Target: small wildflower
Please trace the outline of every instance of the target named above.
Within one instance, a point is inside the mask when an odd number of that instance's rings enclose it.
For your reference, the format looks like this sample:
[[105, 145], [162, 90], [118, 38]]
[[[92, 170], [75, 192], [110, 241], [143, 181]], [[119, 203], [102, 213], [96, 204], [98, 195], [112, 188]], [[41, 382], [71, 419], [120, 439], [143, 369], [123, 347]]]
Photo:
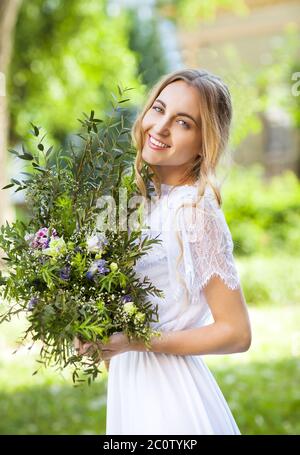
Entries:
[[109, 272], [109, 270], [106, 266], [106, 261], [103, 259], [99, 259], [94, 262], [95, 265], [96, 263], [98, 273], [102, 275], [104, 275]]
[[115, 271], [118, 270], [118, 266], [117, 263], [113, 262], [110, 264], [110, 268], [113, 273]]
[[62, 270], [61, 268], [60, 274], [60, 278], [67, 281], [68, 279], [69, 281], [71, 271], [71, 267], [69, 265], [65, 266]]
[[134, 315], [136, 313], [137, 309], [137, 308], [133, 302], [128, 302], [124, 304], [123, 308], [125, 312], [129, 315]]
[[145, 314], [139, 311], [135, 314], [135, 322], [139, 323], [143, 323], [145, 319]]
[[131, 295], [128, 294], [123, 296], [122, 297], [121, 299], [122, 303], [132, 302], [132, 298]]
[[36, 297], [32, 297], [28, 304], [28, 309], [29, 311], [33, 311], [33, 310], [38, 302], [38, 298]]
[[95, 280], [94, 279], [94, 274], [90, 271], [89, 270], [86, 274], [86, 278], [91, 281]]

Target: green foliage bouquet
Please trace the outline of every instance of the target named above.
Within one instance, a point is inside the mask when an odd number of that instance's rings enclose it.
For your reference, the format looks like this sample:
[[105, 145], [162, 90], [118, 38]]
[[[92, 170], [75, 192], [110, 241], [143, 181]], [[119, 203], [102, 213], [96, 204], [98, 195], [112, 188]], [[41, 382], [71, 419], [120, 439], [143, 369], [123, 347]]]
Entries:
[[[33, 124], [33, 133], [36, 143], [32, 153], [22, 145], [22, 152], [9, 151], [27, 163], [26, 178], [21, 181], [14, 179], [2, 189], [16, 186], [16, 191], [24, 190], [29, 215], [27, 220], [17, 220], [11, 224], [2, 225], [0, 232], [0, 246], [5, 253], [6, 268], [0, 276], [3, 297], [9, 305], [1, 316], [0, 322], [9, 321], [13, 315], [24, 312], [29, 323], [21, 342], [30, 336], [33, 341], [42, 341], [39, 362], [46, 366], [52, 365], [62, 369], [71, 364], [73, 368], [73, 383], [95, 380], [99, 372], [99, 357], [95, 353], [85, 358], [75, 353], [73, 342], [75, 337], [88, 342], [106, 342], [113, 333], [123, 331], [128, 338], [143, 341], [148, 348], [152, 335], [160, 336], [160, 332], [152, 330], [151, 322], [158, 320], [157, 306], [153, 306], [147, 299], [148, 294], [163, 296], [162, 291], [153, 286], [146, 276], [142, 281], [134, 270], [135, 261], [148, 251], [152, 244], [161, 241], [155, 238], [141, 237], [141, 205], [135, 214], [133, 209], [126, 211], [128, 205], [123, 203], [124, 195], [128, 198], [137, 195], [132, 162], [134, 154], [128, 139], [130, 128], [125, 127], [126, 117], [119, 104], [127, 100], [122, 99], [113, 104], [113, 112], [104, 120], [94, 118], [94, 110], [81, 121], [82, 131], [77, 135], [80, 142], [76, 146], [72, 143], [56, 152], [52, 146], [46, 150], [40, 128]], [[123, 229], [117, 229], [116, 224], [110, 213], [109, 223], [103, 228], [104, 211], [103, 199], [115, 202], [112, 208], [119, 209], [119, 225], [123, 224]], [[128, 228], [128, 220], [135, 215], [135, 229]], [[118, 86], [121, 97], [124, 92]], [[98, 221], [102, 216], [102, 226]]]

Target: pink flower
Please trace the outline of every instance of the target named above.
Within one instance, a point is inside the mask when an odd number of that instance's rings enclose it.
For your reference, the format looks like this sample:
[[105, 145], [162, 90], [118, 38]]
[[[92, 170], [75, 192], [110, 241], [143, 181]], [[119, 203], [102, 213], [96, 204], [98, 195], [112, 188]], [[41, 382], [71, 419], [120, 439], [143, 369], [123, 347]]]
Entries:
[[34, 248], [43, 249], [47, 248], [52, 237], [53, 238], [58, 238], [58, 236], [56, 230], [54, 229], [51, 230], [51, 238], [49, 235], [49, 229], [46, 227], [44, 227], [40, 229], [34, 234], [33, 238], [28, 238], [30, 247]]

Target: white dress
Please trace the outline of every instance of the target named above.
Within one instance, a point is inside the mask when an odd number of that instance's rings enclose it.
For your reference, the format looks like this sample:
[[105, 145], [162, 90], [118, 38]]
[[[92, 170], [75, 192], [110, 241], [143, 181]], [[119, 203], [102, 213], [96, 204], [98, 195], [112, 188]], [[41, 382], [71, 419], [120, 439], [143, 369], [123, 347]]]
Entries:
[[[137, 261], [135, 269], [140, 277], [148, 276], [155, 285], [164, 292], [164, 297], [148, 296], [154, 305], [158, 304], [159, 321], [151, 324], [153, 328], [163, 331], [175, 331], [198, 327], [214, 322], [204, 294], [203, 289], [212, 276], [218, 275], [230, 289], [239, 288], [239, 276], [234, 262], [232, 238], [222, 211], [218, 206], [211, 189], [207, 187], [204, 197], [194, 210], [183, 208], [176, 209], [187, 201], [196, 200], [196, 186], [185, 185], [175, 188], [162, 183], [162, 198], [154, 197], [156, 202], [151, 207], [145, 216], [146, 224], [150, 229], [144, 229], [143, 234], [161, 238], [163, 243], [154, 245], [149, 252]], [[115, 356], [111, 359], [108, 378], [107, 393], [106, 435], [237, 435], [241, 434], [224, 397], [214, 377], [206, 365], [201, 355], [188, 355], [184, 356], [159, 353], [130, 351]], [[175, 225], [182, 237], [183, 257], [176, 274], [176, 259], [180, 251]]]

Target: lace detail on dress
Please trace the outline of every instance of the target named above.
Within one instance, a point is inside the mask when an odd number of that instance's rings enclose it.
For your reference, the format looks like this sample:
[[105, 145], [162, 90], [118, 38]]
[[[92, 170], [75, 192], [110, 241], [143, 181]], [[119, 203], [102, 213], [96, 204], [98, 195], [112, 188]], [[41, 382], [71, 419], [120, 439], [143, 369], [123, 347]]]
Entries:
[[235, 289], [239, 287], [240, 281], [233, 254], [233, 243], [230, 231], [227, 224], [222, 210], [218, 207], [217, 202], [210, 197], [205, 196], [204, 198], [196, 208], [190, 209], [183, 208], [178, 211], [179, 227], [181, 231], [183, 244], [183, 253], [186, 284], [194, 300], [199, 295], [199, 291], [202, 290], [213, 276], [219, 276], [230, 289]]

